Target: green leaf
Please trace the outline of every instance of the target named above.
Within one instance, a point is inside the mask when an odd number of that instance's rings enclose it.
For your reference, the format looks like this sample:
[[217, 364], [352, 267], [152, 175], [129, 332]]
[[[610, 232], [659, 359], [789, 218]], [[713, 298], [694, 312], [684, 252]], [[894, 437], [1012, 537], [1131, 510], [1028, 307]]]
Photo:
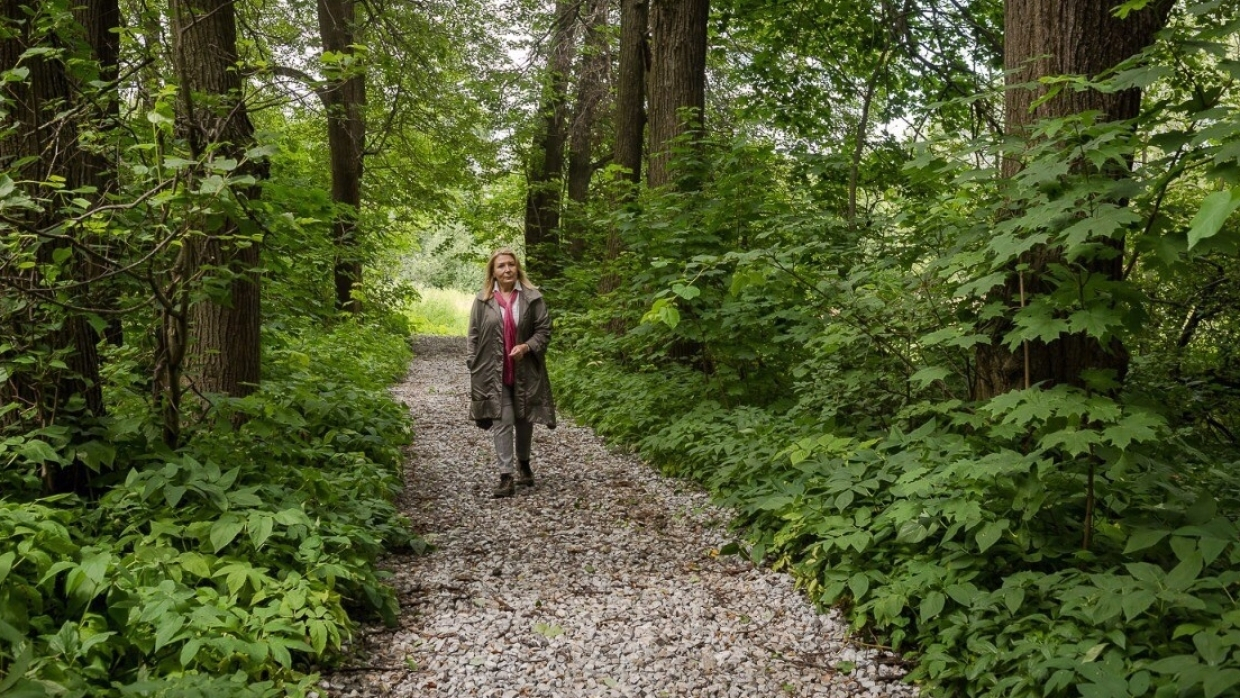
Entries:
[[1210, 666], [1217, 666], [1225, 660], [1228, 654], [1221, 638], [1214, 632], [1197, 632], [1193, 637], [1193, 642], [1201, 658]]
[[1214, 236], [1220, 231], [1223, 225], [1240, 204], [1240, 188], [1230, 190], [1218, 191], [1206, 196], [1201, 208], [1192, 220], [1188, 234], [1188, 249], [1192, 249], [1200, 241]]
[[1113, 334], [1116, 329], [1122, 326], [1122, 316], [1117, 310], [1100, 305], [1096, 305], [1077, 311], [1071, 314], [1068, 319], [1070, 329], [1074, 332], [1084, 332], [1090, 336], [1105, 340]]
[[1216, 698], [1228, 690], [1240, 684], [1240, 669], [1227, 668], [1207, 673], [1206, 677], [1203, 683], [1204, 694], [1205, 698]]
[[563, 628], [555, 624], [550, 624], [540, 621], [534, 624], [533, 628], [535, 632], [549, 639], [553, 639], [564, 634]]
[[1095, 661], [1110, 643], [1102, 642], [1104, 643], [1099, 643], [1090, 648], [1082, 657], [1081, 661], [1087, 663]]
[[1101, 438], [1097, 432], [1085, 429], [1081, 430], [1066, 428], [1048, 434], [1040, 440], [1041, 447], [1047, 449], [1059, 446], [1070, 455], [1075, 456], [1091, 452], [1094, 446], [1100, 442]]
[[256, 549], [261, 548], [272, 533], [274, 525], [274, 519], [271, 515], [256, 513], [250, 516], [248, 527], [251, 540]]
[[63, 464], [64, 462], [58, 453], [47, 443], [39, 439], [29, 439], [17, 449], [18, 454], [34, 464], [52, 463]]
[[217, 174], [213, 174], [208, 177], [203, 179], [199, 189], [199, 193], [207, 195], [213, 195], [218, 194], [225, 189], [226, 183], [223, 177]]
[[1121, 602], [1125, 620], [1130, 621], [1146, 611], [1157, 599], [1156, 595], [1151, 591], [1143, 589], [1133, 590], [1123, 594]]
[[203, 643], [202, 640], [196, 638], [188, 641], [183, 647], [179, 657], [179, 661], [182, 667], [187, 669], [191, 668]]
[[1162, 674], [1181, 674], [1195, 670], [1201, 666], [1194, 655], [1173, 655], [1152, 662], [1147, 668], [1151, 671]]
[[77, 458], [97, 472], [106, 466], [111, 467], [115, 461], [116, 447], [111, 444], [100, 441], [87, 441], [77, 446]]
[[176, 507], [188, 489], [184, 486], [178, 485], [166, 485], [163, 490], [166, 503], [171, 507]]
[[288, 668], [292, 666], [292, 657], [284, 642], [278, 638], [271, 638], [268, 643], [272, 658], [283, 667]]
[[16, 556], [16, 552], [10, 551], [0, 555], [0, 584], [1, 586], [12, 569]]
[[682, 284], [673, 284], [672, 290], [676, 295], [686, 300], [691, 300], [701, 295], [700, 289], [695, 286]]
[[1017, 314], [1015, 320], [1015, 328], [1006, 335], [1004, 339], [1009, 348], [1015, 349], [1023, 342], [1029, 340], [1040, 340], [1044, 342], [1052, 342], [1061, 335], [1070, 331], [1070, 326], [1066, 319], [1055, 317], [1052, 310], [1044, 305], [1031, 305]]
[[322, 655], [326, 647], [328, 638], [327, 623], [321, 620], [310, 620], [308, 624], [309, 635], [311, 640], [311, 645], [316, 654]]
[[293, 508], [288, 508], [280, 511], [276, 513], [274, 518], [276, 523], [285, 526], [298, 525], [296, 524], [309, 525], [310, 521], [307, 515], [301, 509]]
[[0, 73], [0, 81], [5, 82], [20, 82], [25, 80], [29, 77], [30, 69], [24, 66], [19, 66]]
[[210, 568], [210, 564], [207, 557], [199, 553], [193, 552], [187, 552], [182, 554], [178, 557], [178, 561], [182, 568], [191, 573], [201, 578], [208, 578], [212, 576]]
[[1123, 552], [1126, 555], [1151, 547], [1156, 544], [1168, 535], [1169, 531], [1162, 529], [1141, 529], [1134, 532], [1130, 535], [1126, 546]]
[[909, 382], [918, 384], [918, 386], [923, 388], [932, 383], [943, 379], [951, 375], [952, 371], [943, 367], [927, 367], [917, 371], [909, 378]]
[[[34, 652], [32, 644], [23, 642], [21, 651], [7, 669], [7, 674], [0, 678], [0, 695], [12, 696], [17, 692], [12, 690], [24, 677], [30, 666]], [[49, 695], [44, 692], [35, 695]]]
[[937, 617], [942, 611], [945, 605], [946, 600], [946, 596], [942, 593], [938, 591], [932, 591], [925, 596], [920, 605], [919, 611], [922, 623], [926, 623], [931, 619]]
[[1199, 552], [1195, 552], [1182, 561], [1166, 575], [1166, 583], [1168, 588], [1177, 591], [1187, 590], [1197, 579], [1203, 567], [1203, 559]]
[[1007, 527], [1007, 521], [996, 521], [985, 524], [976, 534], [976, 541], [979, 547], [979, 552], [984, 552], [994, 545], [1001, 538], [1003, 530]]
[[1160, 428], [1165, 427], [1166, 423], [1161, 417], [1147, 412], [1140, 411], [1125, 415], [1118, 423], [1103, 430], [1103, 439], [1110, 442], [1120, 449], [1124, 449], [1134, 442], [1140, 443], [1150, 441], [1158, 438]]
[[1016, 614], [1023, 603], [1025, 596], [1025, 589], [1018, 587], [1009, 587], [1004, 589], [1003, 596], [1005, 605], [1011, 614]]
[[157, 651], [175, 640], [176, 636], [184, 626], [185, 622], [184, 618], [179, 615], [173, 615], [169, 616], [165, 616], [157, 628], [155, 639], [154, 651]]
[[219, 519], [211, 526], [210, 539], [213, 549], [217, 553], [230, 544], [244, 528], [244, 523], [234, 515], [225, 515]]
[[854, 601], [859, 601], [863, 599], [870, 586], [870, 581], [867, 575], [859, 572], [852, 575], [849, 581], [848, 585], [853, 597]]

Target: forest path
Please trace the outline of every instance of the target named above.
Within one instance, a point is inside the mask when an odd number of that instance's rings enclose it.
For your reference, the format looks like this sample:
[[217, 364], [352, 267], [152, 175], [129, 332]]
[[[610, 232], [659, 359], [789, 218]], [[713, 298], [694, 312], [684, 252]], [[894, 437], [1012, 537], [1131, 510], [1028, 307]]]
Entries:
[[663, 477], [633, 456], [609, 452], [592, 431], [563, 418], [558, 430], [535, 429], [533, 458], [536, 486], [508, 499], [492, 500], [489, 495], [498, 478], [488, 434], [469, 422], [464, 338], [418, 337], [409, 378], [394, 391], [414, 414], [416, 434], [400, 506], [436, 549], [430, 555], [387, 559], [402, 608], [399, 628], [363, 627], [360, 643], [367, 666], [326, 674], [323, 688], [332, 696], [574, 697], [579, 696], [914, 696], [916, 691], [898, 681], [900, 670], [890, 656], [848, 642], [845, 625], [833, 614], [819, 615], [786, 576], [716, 552], [732, 538], [724, 526], [729, 516], [693, 484]]

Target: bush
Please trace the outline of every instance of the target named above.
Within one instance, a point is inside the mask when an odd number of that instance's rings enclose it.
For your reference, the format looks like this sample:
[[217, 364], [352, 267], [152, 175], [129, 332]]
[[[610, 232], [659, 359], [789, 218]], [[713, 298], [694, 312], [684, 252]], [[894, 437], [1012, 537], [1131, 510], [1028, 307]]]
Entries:
[[[172, 453], [121, 444], [119, 451], [146, 455], [116, 466], [122, 477], [97, 503], [62, 497], [32, 502], [0, 501], [0, 676], [0, 691], [23, 695], [301, 695], [313, 684], [304, 672], [314, 663], [331, 662], [353, 630], [357, 614], [377, 614], [392, 623], [399, 608], [374, 563], [383, 551], [419, 545], [391, 501], [401, 482], [402, 448], [411, 438], [407, 413], [385, 390], [405, 370], [409, 355], [405, 337], [350, 320], [323, 334], [277, 333], [268, 360], [269, 377], [255, 395], [219, 403], [181, 451]], [[136, 427], [127, 438], [142, 441]]]

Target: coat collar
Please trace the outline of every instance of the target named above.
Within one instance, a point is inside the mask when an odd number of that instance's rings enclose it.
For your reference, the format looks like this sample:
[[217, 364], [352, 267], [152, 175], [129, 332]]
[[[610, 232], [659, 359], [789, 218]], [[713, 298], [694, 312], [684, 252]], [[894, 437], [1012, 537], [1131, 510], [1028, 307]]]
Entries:
[[[541, 292], [536, 288], [529, 288], [521, 287], [517, 281], [517, 287], [521, 291], [518, 295], [518, 300], [523, 310], [530, 303], [542, 297]], [[493, 294], [491, 298], [486, 300], [487, 303], [498, 307], [498, 303]], [[483, 297], [481, 290], [476, 296], [476, 299], [482, 301]]]

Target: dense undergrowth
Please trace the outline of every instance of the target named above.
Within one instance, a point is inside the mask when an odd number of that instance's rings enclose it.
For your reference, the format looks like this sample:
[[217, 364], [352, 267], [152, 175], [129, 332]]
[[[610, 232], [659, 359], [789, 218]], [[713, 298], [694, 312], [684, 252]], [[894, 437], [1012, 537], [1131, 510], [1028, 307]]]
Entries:
[[[1240, 125], [1223, 27], [1188, 21], [1173, 36], [1099, 85], [1064, 88], [1111, 90], [1154, 83], [1158, 101], [1135, 123], [1102, 123], [1092, 113], [1044, 121], [1028, 143], [938, 141], [874, 154], [874, 169], [887, 168], [886, 189], [860, 226], [840, 219], [842, 162], [789, 155], [761, 142], [720, 140], [699, 151], [700, 162], [681, 162], [692, 184], [649, 195], [596, 221], [599, 236], [618, 231], [625, 254], [588, 272], [576, 268], [560, 283], [554, 377], [564, 408], [670, 473], [700, 480], [736, 511], [746, 554], [793, 573], [817, 604], [842, 607], [853, 624], [903, 652], [928, 694], [1010, 697], [1240, 696], [1240, 509], [1235, 294], [1240, 231], [1233, 219]], [[1079, 385], [1033, 385], [976, 399], [980, 347], [1004, 346], [1015, 359], [1070, 335], [1123, 346], [1131, 358], [1127, 373], [1085, 372]], [[1063, 254], [1044, 291], [1008, 304], [996, 293], [1041, 246]], [[1090, 271], [1122, 249], [1128, 274], [1116, 281]], [[1002, 177], [997, 162], [1019, 157], [1020, 174]]]
[[136, 370], [122, 353], [108, 358], [110, 404], [118, 406], [100, 426], [99, 439], [78, 447], [91, 453], [108, 482], [95, 482], [107, 493], [94, 502], [72, 495], [38, 498], [38, 483], [13, 480], [38, 470], [43, 461], [66, 458], [55, 430], [8, 437], [0, 446], [5, 481], [0, 502], [0, 693], [6, 696], [250, 696], [303, 694], [311, 684], [311, 663], [330, 663], [362, 617], [394, 618], [398, 607], [374, 562], [381, 552], [418, 545], [391, 502], [400, 480], [401, 449], [411, 438], [407, 413], [385, 390], [404, 373], [409, 354], [404, 324], [348, 320], [326, 330], [309, 326], [266, 330], [266, 377], [259, 391], [245, 398], [217, 402], [178, 451], [165, 449], [143, 399], [131, 385]]

